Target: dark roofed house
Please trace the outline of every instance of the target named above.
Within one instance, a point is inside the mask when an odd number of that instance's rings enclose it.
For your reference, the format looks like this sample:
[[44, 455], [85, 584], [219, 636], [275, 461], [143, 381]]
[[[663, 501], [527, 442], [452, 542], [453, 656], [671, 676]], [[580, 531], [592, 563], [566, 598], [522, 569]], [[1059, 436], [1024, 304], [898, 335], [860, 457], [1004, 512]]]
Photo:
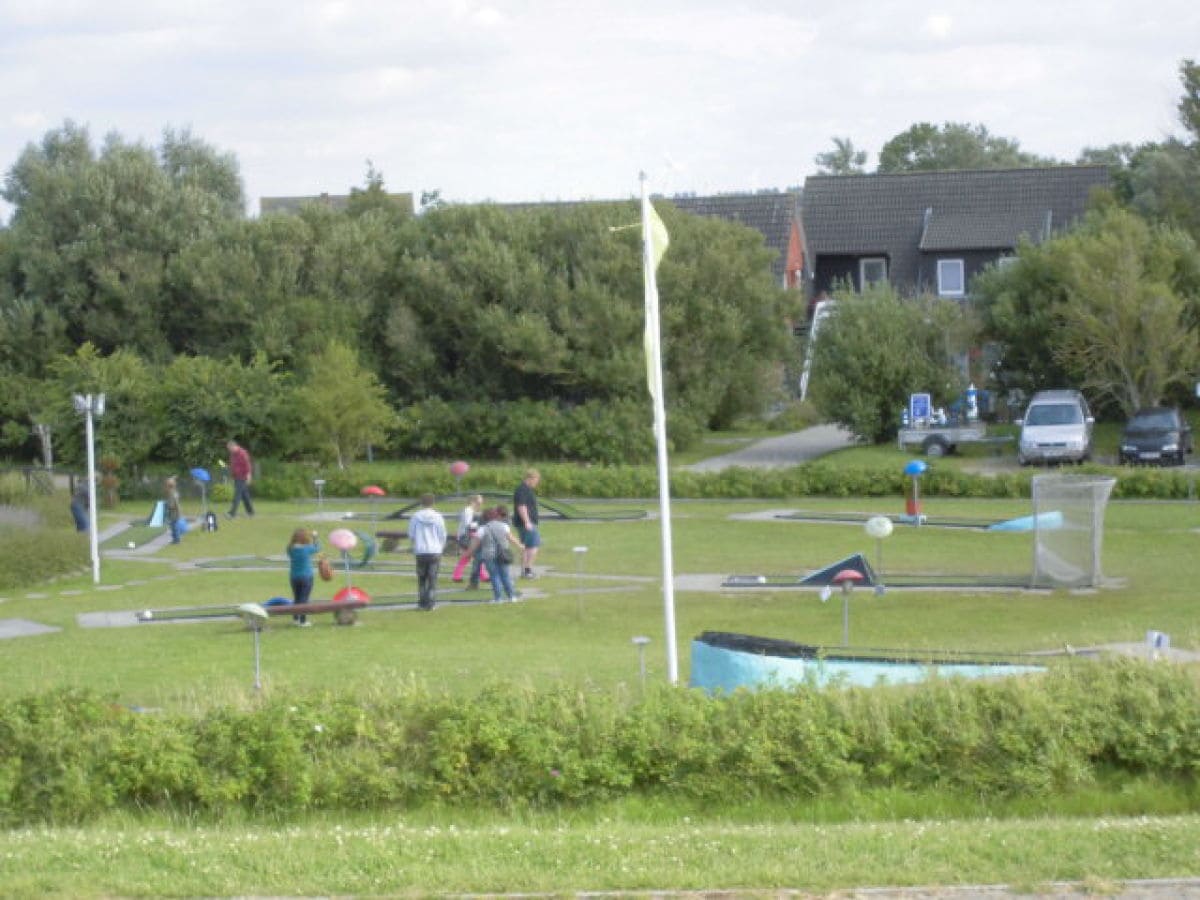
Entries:
[[1110, 184], [1106, 166], [1062, 166], [1058, 167], [849, 176], [812, 176], [805, 181], [802, 227], [813, 271], [812, 300], [832, 294], [837, 283], [847, 279], [856, 290], [882, 279], [890, 282], [902, 295], [933, 293], [947, 297], [966, 297], [971, 279], [985, 267], [1013, 253], [1023, 238], [1038, 243], [1066, 229], [1083, 216], [1093, 190]]
[[[737, 223], [760, 232], [767, 248], [774, 251], [776, 256], [772, 263], [772, 272], [781, 288], [802, 289], [805, 264], [803, 229], [800, 218], [800, 192], [792, 190], [723, 194], [704, 196], [680, 195], [669, 197], [653, 196], [653, 202], [669, 202], [682, 212], [698, 216], [715, 218]], [[615, 204], [630, 201], [582, 200], [501, 203], [495, 205], [508, 210], [565, 209], [587, 204]]]
[[[323, 193], [319, 195], [283, 197], [260, 197], [260, 215], [266, 215], [275, 213], [296, 214], [306, 205], [320, 205], [335, 211], [341, 211], [347, 209], [351, 195], [334, 195]], [[403, 193], [388, 193], [387, 198], [409, 214], [414, 210], [413, 195], [410, 191]]]
[[778, 284], [784, 288], [801, 289], [805, 259], [803, 229], [800, 216], [800, 195], [798, 191], [774, 192], [727, 194], [700, 197], [679, 196], [668, 198], [670, 202], [680, 210], [696, 215], [737, 222], [762, 233], [766, 246], [777, 253], [771, 269]]

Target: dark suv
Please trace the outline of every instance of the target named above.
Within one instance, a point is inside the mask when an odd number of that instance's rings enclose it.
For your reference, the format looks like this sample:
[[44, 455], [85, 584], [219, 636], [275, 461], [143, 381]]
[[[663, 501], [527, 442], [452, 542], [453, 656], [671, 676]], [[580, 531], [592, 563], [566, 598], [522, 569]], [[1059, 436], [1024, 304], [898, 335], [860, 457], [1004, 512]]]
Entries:
[[1152, 407], [1139, 410], [1129, 419], [1122, 435], [1119, 454], [1121, 463], [1142, 464], [1182, 465], [1185, 461], [1185, 456], [1193, 451], [1193, 437], [1191, 427], [1178, 409], [1165, 407]]

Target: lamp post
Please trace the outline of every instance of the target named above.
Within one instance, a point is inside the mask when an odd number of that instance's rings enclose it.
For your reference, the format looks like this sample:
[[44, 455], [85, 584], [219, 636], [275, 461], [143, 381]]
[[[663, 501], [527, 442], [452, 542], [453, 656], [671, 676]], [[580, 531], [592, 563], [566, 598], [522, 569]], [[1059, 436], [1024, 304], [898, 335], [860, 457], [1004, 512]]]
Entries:
[[74, 410], [85, 417], [85, 428], [87, 451], [89, 510], [89, 529], [90, 549], [94, 584], [100, 584], [100, 560], [98, 546], [98, 536], [93, 418], [102, 416], [105, 410], [105, 395], [101, 393], [96, 395], [88, 394], [84, 395], [78, 394], [73, 395]]

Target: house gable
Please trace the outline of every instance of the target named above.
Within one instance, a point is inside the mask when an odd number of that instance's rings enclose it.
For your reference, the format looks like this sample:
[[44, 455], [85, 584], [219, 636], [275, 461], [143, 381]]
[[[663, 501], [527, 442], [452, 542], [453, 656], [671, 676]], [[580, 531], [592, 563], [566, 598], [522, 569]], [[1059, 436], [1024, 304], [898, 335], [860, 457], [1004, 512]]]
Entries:
[[1065, 166], [1048, 168], [911, 173], [894, 175], [818, 176], [806, 178], [802, 221], [814, 274], [813, 293], [829, 292], [838, 278], [850, 276], [858, 288], [857, 261], [865, 257], [886, 258], [889, 281], [904, 295], [937, 290], [936, 272], [938, 259], [963, 259], [968, 279], [983, 267], [1015, 249], [1023, 238], [1037, 243], [1071, 226], [1083, 216], [1092, 190], [1109, 185], [1108, 169], [1103, 166]]

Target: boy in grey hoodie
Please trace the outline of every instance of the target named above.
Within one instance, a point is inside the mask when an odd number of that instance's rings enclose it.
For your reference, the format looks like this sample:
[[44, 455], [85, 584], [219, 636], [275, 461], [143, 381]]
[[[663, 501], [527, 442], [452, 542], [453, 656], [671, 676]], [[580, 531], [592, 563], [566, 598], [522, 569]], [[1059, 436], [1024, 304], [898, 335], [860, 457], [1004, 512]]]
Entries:
[[418, 582], [418, 609], [428, 611], [435, 607], [436, 585], [440, 563], [447, 537], [444, 517], [434, 507], [434, 498], [432, 494], [424, 494], [420, 500], [421, 509], [410, 518], [407, 531], [415, 557]]

